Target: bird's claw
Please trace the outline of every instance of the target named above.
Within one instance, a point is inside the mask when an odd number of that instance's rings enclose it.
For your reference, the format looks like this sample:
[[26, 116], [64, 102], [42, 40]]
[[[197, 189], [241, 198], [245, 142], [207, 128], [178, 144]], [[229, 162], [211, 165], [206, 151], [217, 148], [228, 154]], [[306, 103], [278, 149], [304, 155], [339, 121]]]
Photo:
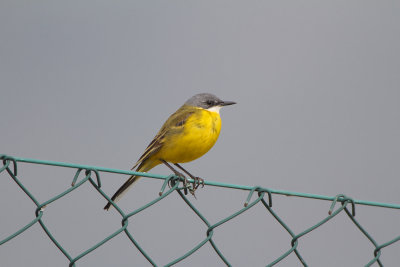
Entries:
[[197, 198], [195, 194], [196, 189], [192, 188], [194, 187], [189, 187], [189, 191], [193, 196], [196, 200]]
[[193, 185], [194, 190], [195, 190], [201, 185], [203, 189], [204, 185], [204, 179], [203, 179], [199, 177], [194, 177], [193, 180], [194, 180]]
[[199, 187], [201, 185], [203, 189], [204, 185], [204, 179], [203, 179], [199, 177], [193, 177], [193, 183], [191, 187], [189, 187], [189, 192], [197, 199], [195, 195], [195, 192]]
[[[181, 173], [176, 171], [175, 174], [177, 176], [183, 179], [183, 185], [184, 193], [186, 196], [188, 192], [187, 192], [190, 187], [190, 184], [187, 178]], [[172, 186], [172, 182], [170, 179], [169, 184], [170, 189]]]
[[[187, 195], [189, 190], [190, 193], [197, 199], [195, 195], [195, 191], [201, 186], [203, 189], [204, 185], [204, 179], [203, 179], [199, 177], [192, 177], [193, 181], [192, 185], [182, 173], [176, 172], [175, 171], [175, 175], [182, 178], [183, 180], [183, 186], [184, 194]], [[173, 185], [173, 180], [171, 180], [168, 182], [168, 186], [171, 188]]]

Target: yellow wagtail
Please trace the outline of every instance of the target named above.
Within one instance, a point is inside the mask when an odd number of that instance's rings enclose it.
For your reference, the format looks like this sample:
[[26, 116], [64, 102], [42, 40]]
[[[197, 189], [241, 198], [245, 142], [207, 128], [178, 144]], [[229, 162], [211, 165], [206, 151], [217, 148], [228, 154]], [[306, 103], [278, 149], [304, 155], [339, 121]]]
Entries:
[[[162, 163], [172, 170], [175, 174], [185, 179], [185, 193], [187, 193], [187, 181], [185, 177], [171, 166], [168, 162], [172, 163], [183, 171], [195, 181], [191, 191], [192, 195], [202, 181], [204, 186], [204, 181], [200, 178], [192, 175], [178, 164], [192, 161], [202, 156], [211, 149], [215, 143], [219, 135], [221, 127], [221, 121], [219, 113], [220, 107], [235, 104], [235, 102], [229, 101], [223, 101], [214, 95], [206, 93], [202, 93], [194, 96], [188, 100], [174, 113], [170, 116], [150, 143], [143, 154], [132, 168], [136, 168], [136, 172], [145, 172]], [[132, 175], [117, 191], [111, 198], [116, 203], [123, 195], [141, 176]], [[103, 208], [107, 211], [111, 206], [111, 201]]]

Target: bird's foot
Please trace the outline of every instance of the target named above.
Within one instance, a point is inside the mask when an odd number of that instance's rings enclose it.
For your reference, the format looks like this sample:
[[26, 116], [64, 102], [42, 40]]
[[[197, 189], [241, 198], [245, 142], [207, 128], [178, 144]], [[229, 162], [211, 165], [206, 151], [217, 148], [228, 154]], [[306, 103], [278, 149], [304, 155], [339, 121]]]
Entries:
[[[174, 170], [174, 174], [179, 177], [182, 178], [187, 181], [187, 179], [182, 173], [175, 171]], [[172, 179], [171, 178], [168, 182], [169, 189], [170, 188], [171, 188], [175, 185], [175, 181]], [[185, 185], [185, 182], [184, 183]]]
[[199, 177], [193, 177], [193, 187], [195, 191], [200, 185], [203, 189], [204, 185], [204, 179], [203, 179]]
[[[184, 194], [186, 195], [188, 194], [188, 190], [190, 191], [192, 190], [190, 184], [190, 183], [186, 177], [186, 176], [181, 173], [177, 171], [174, 171], [175, 175], [183, 179], [183, 184]], [[171, 189], [172, 185], [171, 180], [169, 183], [169, 186]]]
[[[204, 186], [204, 179], [197, 177], [191, 176], [192, 180], [193, 178], [193, 183], [191, 184], [186, 177], [186, 176], [181, 173], [177, 171], [174, 171], [175, 175], [183, 179], [183, 184], [184, 194], [186, 195], [188, 194], [188, 190], [196, 199], [195, 192], [201, 185], [202, 189]], [[174, 185], [171, 183], [173, 183], [171, 179], [168, 183], [168, 184], [170, 188]]]
[[197, 199], [195, 195], [195, 192], [199, 187], [201, 185], [203, 189], [204, 185], [204, 179], [203, 179], [199, 177], [192, 177], [193, 181], [193, 185], [189, 188], [189, 192]]

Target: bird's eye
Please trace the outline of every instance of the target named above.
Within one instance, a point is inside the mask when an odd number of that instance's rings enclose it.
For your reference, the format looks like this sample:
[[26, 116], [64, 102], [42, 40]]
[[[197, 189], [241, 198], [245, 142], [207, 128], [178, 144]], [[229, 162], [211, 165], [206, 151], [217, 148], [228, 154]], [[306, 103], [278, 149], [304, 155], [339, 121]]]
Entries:
[[210, 106], [213, 105], [213, 101], [212, 100], [208, 100], [207, 99], [206, 104]]

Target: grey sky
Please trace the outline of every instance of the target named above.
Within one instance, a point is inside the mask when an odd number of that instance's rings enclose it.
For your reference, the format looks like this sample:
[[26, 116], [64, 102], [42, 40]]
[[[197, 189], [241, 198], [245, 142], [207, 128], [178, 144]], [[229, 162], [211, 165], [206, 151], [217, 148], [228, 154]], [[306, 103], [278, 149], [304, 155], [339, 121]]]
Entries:
[[[335, 196], [341, 192], [357, 199], [394, 203], [399, 203], [400, 149], [400, 3], [395, 1], [93, 1], [20, 1], [2, 0], [0, 4], [0, 101], [1, 123], [0, 154], [125, 169], [130, 169], [167, 117], [191, 96], [200, 92], [208, 92], [239, 104], [222, 109], [222, 131], [216, 145], [205, 157], [184, 165], [193, 173], [208, 180]], [[177, 193], [132, 219], [130, 230], [160, 266], [183, 254], [204, 238], [206, 228], [177, 195]], [[87, 184], [80, 189], [49, 206], [44, 213], [45, 222], [72, 256], [76, 256], [120, 227], [120, 219], [115, 211], [102, 211], [105, 201]], [[234, 266], [262, 266], [275, 259], [290, 247], [290, 236], [259, 206], [214, 231], [215, 241]], [[344, 214], [300, 240], [299, 249], [309, 266], [362, 266], [373, 258], [373, 247]], [[0, 266], [67, 266], [68, 262], [37, 225], [0, 247]], [[7, 176], [2, 173], [0, 181], [2, 210], [0, 240], [21, 227], [34, 218], [34, 205]], [[67, 189], [74, 175], [74, 170], [20, 164], [20, 178], [41, 202]], [[297, 234], [326, 217], [330, 202], [282, 197], [274, 197], [274, 209]], [[147, 262], [122, 233], [94, 252], [78, 261], [77, 266], [148, 266]], [[197, 192], [198, 200], [193, 201], [210, 222], [214, 223], [240, 209], [248, 192], [207, 187]], [[359, 206], [356, 217], [380, 244], [400, 234], [400, 211]], [[161, 181], [142, 179], [119, 203], [125, 211], [133, 210], [155, 198], [161, 186]], [[176, 266], [224, 266], [209, 244]], [[103, 174], [103, 190], [111, 194], [126, 180], [125, 176]], [[382, 259], [385, 266], [395, 266], [399, 261], [400, 243], [383, 250]], [[295, 256], [291, 255], [277, 266], [301, 266]], [[152, 169], [154, 173], [169, 174], [169, 170], [162, 166]]]

